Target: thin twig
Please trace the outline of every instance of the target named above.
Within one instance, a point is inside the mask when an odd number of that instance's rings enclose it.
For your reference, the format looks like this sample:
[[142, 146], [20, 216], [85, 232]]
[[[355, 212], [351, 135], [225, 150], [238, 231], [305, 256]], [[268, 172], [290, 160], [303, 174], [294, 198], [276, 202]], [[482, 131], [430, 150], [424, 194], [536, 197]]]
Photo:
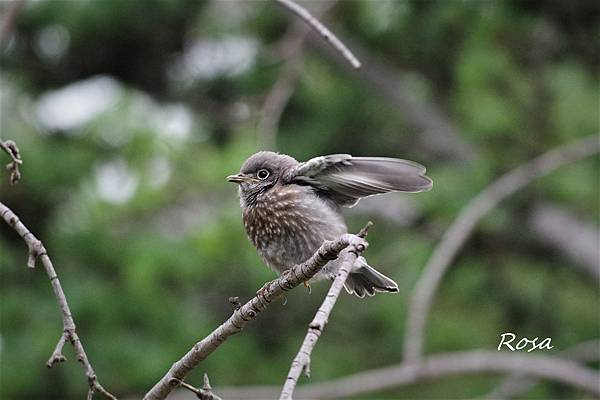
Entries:
[[4, 141], [0, 140], [0, 148], [6, 152], [10, 156], [12, 161], [5, 166], [10, 173], [10, 178], [11, 184], [15, 184], [21, 179], [21, 175], [19, 167], [24, 162], [22, 161], [19, 149], [14, 141], [10, 140]]
[[7, 206], [0, 202], [0, 217], [21, 236], [27, 245], [29, 250], [28, 265], [31, 268], [35, 267], [35, 262], [39, 259], [44, 267], [49, 278], [62, 315], [63, 325], [63, 331], [55, 349], [47, 363], [48, 368], [65, 360], [62, 350], [66, 341], [70, 342], [74, 349], [77, 359], [81, 364], [87, 377], [89, 386], [88, 397], [89, 399], [95, 391], [101, 393], [107, 398], [114, 400], [117, 398], [109, 393], [99, 382], [76, 331], [76, 327], [64, 292], [52, 263], [42, 242], [36, 238], [11, 210]]
[[[322, 304], [316, 313], [309, 325], [307, 333], [301, 346], [297, 354], [292, 363], [280, 395], [280, 400], [287, 399], [291, 399], [300, 376], [303, 371], [307, 377], [310, 377], [310, 358], [313, 350], [328, 321], [329, 316], [342, 290], [353, 264], [365, 248], [364, 246], [360, 247], [355, 246], [344, 252], [337, 275], [332, 284]], [[357, 234], [358, 237], [365, 238], [372, 223], [370, 220], [367, 225]]]
[[63, 334], [60, 338], [55, 348], [55, 349], [46, 363], [47, 368], [51, 368], [54, 364], [59, 363], [66, 361], [66, 357], [62, 354], [62, 351], [66, 342], [67, 338], [65, 334]]
[[311, 26], [339, 52], [343, 55], [346, 60], [356, 69], [361, 68], [361, 63], [354, 55], [332, 32], [313, 16], [312, 16], [308, 10], [292, 0], [275, 0], [275, 1], [295, 14]]
[[212, 392], [212, 388], [207, 374], [205, 373], [203, 377], [203, 388], [197, 388], [191, 385], [176, 378], [172, 378], [172, 384], [179, 385], [184, 388], [194, 393], [196, 397], [202, 400], [221, 400], [223, 399]]
[[[417, 362], [405, 362], [387, 367], [361, 372], [341, 378], [319, 383], [299, 386], [295, 394], [297, 398], [308, 399], [342, 399], [401, 387], [453, 375], [492, 373], [514, 373], [557, 382], [585, 391], [596, 397], [600, 396], [599, 376], [596, 370], [582, 366], [578, 363], [555, 356], [481, 350], [470, 350], [428, 356]], [[224, 398], [262, 399], [275, 397], [278, 391], [277, 386], [223, 388], [219, 391]]]
[[[485, 396], [486, 399], [493, 400], [498, 400], [511, 398], [525, 392], [538, 383], [537, 380], [528, 375], [519, 373], [515, 373], [510, 375], [492, 391]], [[574, 346], [571, 348], [561, 352], [561, 356], [573, 361], [582, 362], [591, 362], [600, 360], [600, 340], [591, 340]]]
[[432, 255], [416, 285], [409, 307], [406, 335], [404, 341], [404, 356], [406, 361], [417, 361], [421, 356], [423, 351], [424, 331], [426, 322], [432, 302], [440, 282], [444, 274], [480, 219], [503, 199], [522, 188], [534, 180], [547, 174], [563, 165], [574, 162], [588, 156], [598, 153], [600, 149], [600, 141], [597, 135], [593, 135], [554, 149], [518, 167], [501, 177], [481, 192], [461, 210], [459, 215], [445, 233]]
[[356, 249], [367, 246], [366, 241], [356, 235], [347, 234], [335, 241], [328, 241], [322, 244], [312, 257], [303, 263], [295, 266], [276, 279], [267, 283], [257, 292], [256, 296], [234, 311], [231, 317], [218, 327], [210, 334], [192, 347], [182, 358], [173, 364], [169, 370], [144, 397], [144, 400], [151, 400], [164, 399], [174, 388], [173, 384], [174, 380], [183, 381], [196, 365], [202, 361], [231, 336], [241, 331], [246, 324], [252, 320], [272, 302], [282, 296], [287, 291], [312, 278], [328, 262], [337, 258], [341, 251], [350, 246]]

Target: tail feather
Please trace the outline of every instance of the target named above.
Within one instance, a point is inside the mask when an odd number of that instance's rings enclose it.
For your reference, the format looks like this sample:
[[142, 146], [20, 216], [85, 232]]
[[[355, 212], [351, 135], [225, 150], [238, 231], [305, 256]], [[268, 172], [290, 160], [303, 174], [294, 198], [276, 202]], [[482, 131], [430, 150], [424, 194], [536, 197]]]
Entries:
[[354, 294], [363, 299], [364, 295], [372, 296], [377, 292], [384, 292], [393, 293], [398, 292], [398, 284], [390, 278], [384, 275], [367, 264], [365, 259], [363, 257], [359, 257], [356, 262], [344, 285], [346, 291], [350, 294]]

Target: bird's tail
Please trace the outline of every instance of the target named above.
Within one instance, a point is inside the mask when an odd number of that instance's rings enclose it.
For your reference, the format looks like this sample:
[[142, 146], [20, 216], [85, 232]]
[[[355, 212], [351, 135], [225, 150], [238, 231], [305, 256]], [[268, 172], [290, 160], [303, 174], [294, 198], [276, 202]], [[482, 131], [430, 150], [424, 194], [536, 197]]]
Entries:
[[384, 275], [367, 264], [366, 260], [362, 257], [358, 257], [344, 285], [346, 291], [350, 294], [354, 294], [361, 298], [362, 298], [366, 295], [373, 296], [377, 292], [384, 292], [393, 293], [398, 292], [398, 286], [396, 282]]

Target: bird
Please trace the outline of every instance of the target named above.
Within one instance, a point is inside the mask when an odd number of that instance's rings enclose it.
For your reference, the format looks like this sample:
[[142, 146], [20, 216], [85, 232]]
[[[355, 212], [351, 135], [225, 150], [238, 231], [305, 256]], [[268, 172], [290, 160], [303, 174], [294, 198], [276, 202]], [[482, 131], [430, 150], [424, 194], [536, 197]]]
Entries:
[[[320, 156], [301, 162], [290, 156], [270, 151], [260, 151], [249, 157], [242, 165], [239, 173], [227, 177], [227, 181], [237, 183], [244, 227], [248, 237], [265, 263], [280, 275], [292, 267], [309, 259], [326, 240], [336, 240], [348, 231], [342, 212], [342, 207], [353, 207], [362, 198], [390, 192], [418, 193], [430, 190], [433, 184], [431, 179], [425, 175], [426, 168], [415, 162], [396, 158], [374, 157], [354, 157], [348, 154], [336, 154]], [[344, 286], [347, 292], [362, 298], [366, 295], [372, 296], [377, 292], [398, 293], [398, 283], [369, 265], [364, 257], [360, 256], [352, 266]], [[334, 280], [339, 268], [339, 260], [331, 260], [310, 281], [326, 278]]]

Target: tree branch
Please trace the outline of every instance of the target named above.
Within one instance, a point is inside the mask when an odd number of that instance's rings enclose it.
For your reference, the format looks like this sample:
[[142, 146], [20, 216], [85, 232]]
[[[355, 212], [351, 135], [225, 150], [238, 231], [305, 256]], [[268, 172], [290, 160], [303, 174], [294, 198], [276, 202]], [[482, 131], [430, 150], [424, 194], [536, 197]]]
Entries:
[[[315, 384], [299, 386], [296, 393], [297, 398], [340, 399], [383, 390], [387, 390], [452, 375], [491, 373], [519, 373], [542, 379], [547, 379], [562, 383], [587, 392], [595, 396], [600, 396], [599, 376], [596, 371], [582, 366], [577, 363], [554, 356], [523, 354], [482, 350], [473, 350], [441, 354], [427, 357], [418, 362], [406, 362], [393, 366], [358, 373], [342, 378]], [[221, 389], [222, 395], [227, 398], [261, 399], [276, 397], [277, 386], [264, 386]]]
[[404, 340], [404, 356], [406, 361], [415, 361], [419, 359], [423, 351], [424, 332], [426, 322], [430, 307], [440, 282], [444, 274], [480, 219], [503, 199], [522, 188], [532, 181], [549, 173], [559, 167], [600, 152], [600, 142], [597, 135], [593, 135], [569, 144], [558, 147], [518, 167], [501, 177], [481, 192], [461, 210], [459, 215], [445, 233], [428, 262], [416, 286], [409, 306], [406, 336]]
[[58, 342], [56, 347], [46, 365], [50, 368], [55, 364], [66, 360], [62, 352], [65, 342], [70, 342], [74, 349], [78, 360], [81, 364], [87, 377], [89, 386], [88, 399], [90, 399], [94, 392], [98, 392], [112, 400], [116, 400], [116, 397], [111, 394], [100, 384], [96, 375], [88, 359], [83, 346], [76, 331], [76, 327], [65, 295], [55, 270], [46, 250], [41, 241], [37, 239], [19, 219], [7, 206], [0, 202], [0, 217], [21, 236], [27, 245], [29, 250], [29, 254], [27, 266], [34, 269], [37, 258], [40, 260], [49, 278], [62, 315], [63, 325], [63, 332]]
[[[280, 399], [291, 399], [301, 373], [304, 371], [306, 376], [310, 378], [310, 357], [313, 350], [328, 321], [329, 316], [343, 288], [343, 286], [350, 272], [352, 266], [365, 247], [355, 247], [345, 252], [336, 277], [333, 282], [322, 304], [309, 325], [308, 331], [302, 344], [297, 354], [292, 363], [281, 393]], [[356, 235], [361, 238], [365, 238], [372, 223], [370, 222]]]
[[6, 7], [6, 9], [3, 14], [2, 23], [0, 27], [0, 51], [4, 50], [4, 45], [8, 43], [11, 36], [13, 32], [16, 20], [19, 13], [25, 4], [25, 0], [12, 0]]
[[325, 241], [314, 255], [302, 264], [296, 265], [278, 278], [265, 284], [262, 289], [258, 291], [257, 295], [233, 312], [232, 316], [206, 337], [196, 344], [179, 360], [175, 362], [162, 379], [144, 396], [144, 400], [151, 400], [164, 399], [174, 388], [173, 382], [177, 385], [177, 381], [183, 381], [195, 366], [207, 357], [231, 336], [241, 331], [246, 324], [252, 320], [272, 302], [281, 296], [287, 291], [310, 279], [328, 262], [337, 258], [341, 251], [351, 245], [357, 252], [363, 250], [367, 245], [366, 241], [358, 236], [347, 234], [335, 241]]
[[19, 167], [23, 162], [21, 158], [20, 152], [15, 142], [11, 140], [4, 141], [0, 140], [0, 148], [6, 152], [10, 157], [13, 160], [5, 166], [10, 173], [10, 179], [12, 185], [16, 184], [20, 180], [21, 176], [19, 169]]
[[[510, 375], [499, 385], [484, 398], [491, 400], [499, 400], [514, 397], [528, 390], [539, 382], [530, 376], [516, 373]], [[565, 351], [561, 352], [561, 355], [568, 359], [579, 362], [590, 362], [600, 360], [600, 340], [592, 340], [581, 343]]]
[[280, 76], [268, 94], [260, 112], [261, 116], [257, 129], [263, 140], [263, 145], [265, 149], [275, 149], [276, 145], [276, 138], [280, 121], [284, 111], [294, 91], [299, 74], [301, 59], [300, 54], [296, 53], [292, 59], [288, 60]]
[[308, 24], [311, 26], [326, 40], [356, 69], [361, 68], [361, 63], [347, 47], [326, 27], [308, 12], [308, 10], [292, 0], [274, 0], [279, 4], [286, 8], [298, 16]]
[[600, 233], [597, 226], [579, 218], [567, 209], [548, 203], [541, 203], [534, 206], [528, 222], [530, 228], [542, 243], [557, 250], [592, 277], [596, 282], [600, 283], [600, 255], [597, 247], [600, 242]]
[[194, 393], [196, 397], [202, 400], [222, 400], [222, 398], [216, 395], [212, 392], [212, 388], [207, 374], [205, 372], [203, 379], [203, 388], [197, 388], [182, 381], [175, 378], [174, 377], [171, 383], [175, 385], [179, 385], [184, 388]]

